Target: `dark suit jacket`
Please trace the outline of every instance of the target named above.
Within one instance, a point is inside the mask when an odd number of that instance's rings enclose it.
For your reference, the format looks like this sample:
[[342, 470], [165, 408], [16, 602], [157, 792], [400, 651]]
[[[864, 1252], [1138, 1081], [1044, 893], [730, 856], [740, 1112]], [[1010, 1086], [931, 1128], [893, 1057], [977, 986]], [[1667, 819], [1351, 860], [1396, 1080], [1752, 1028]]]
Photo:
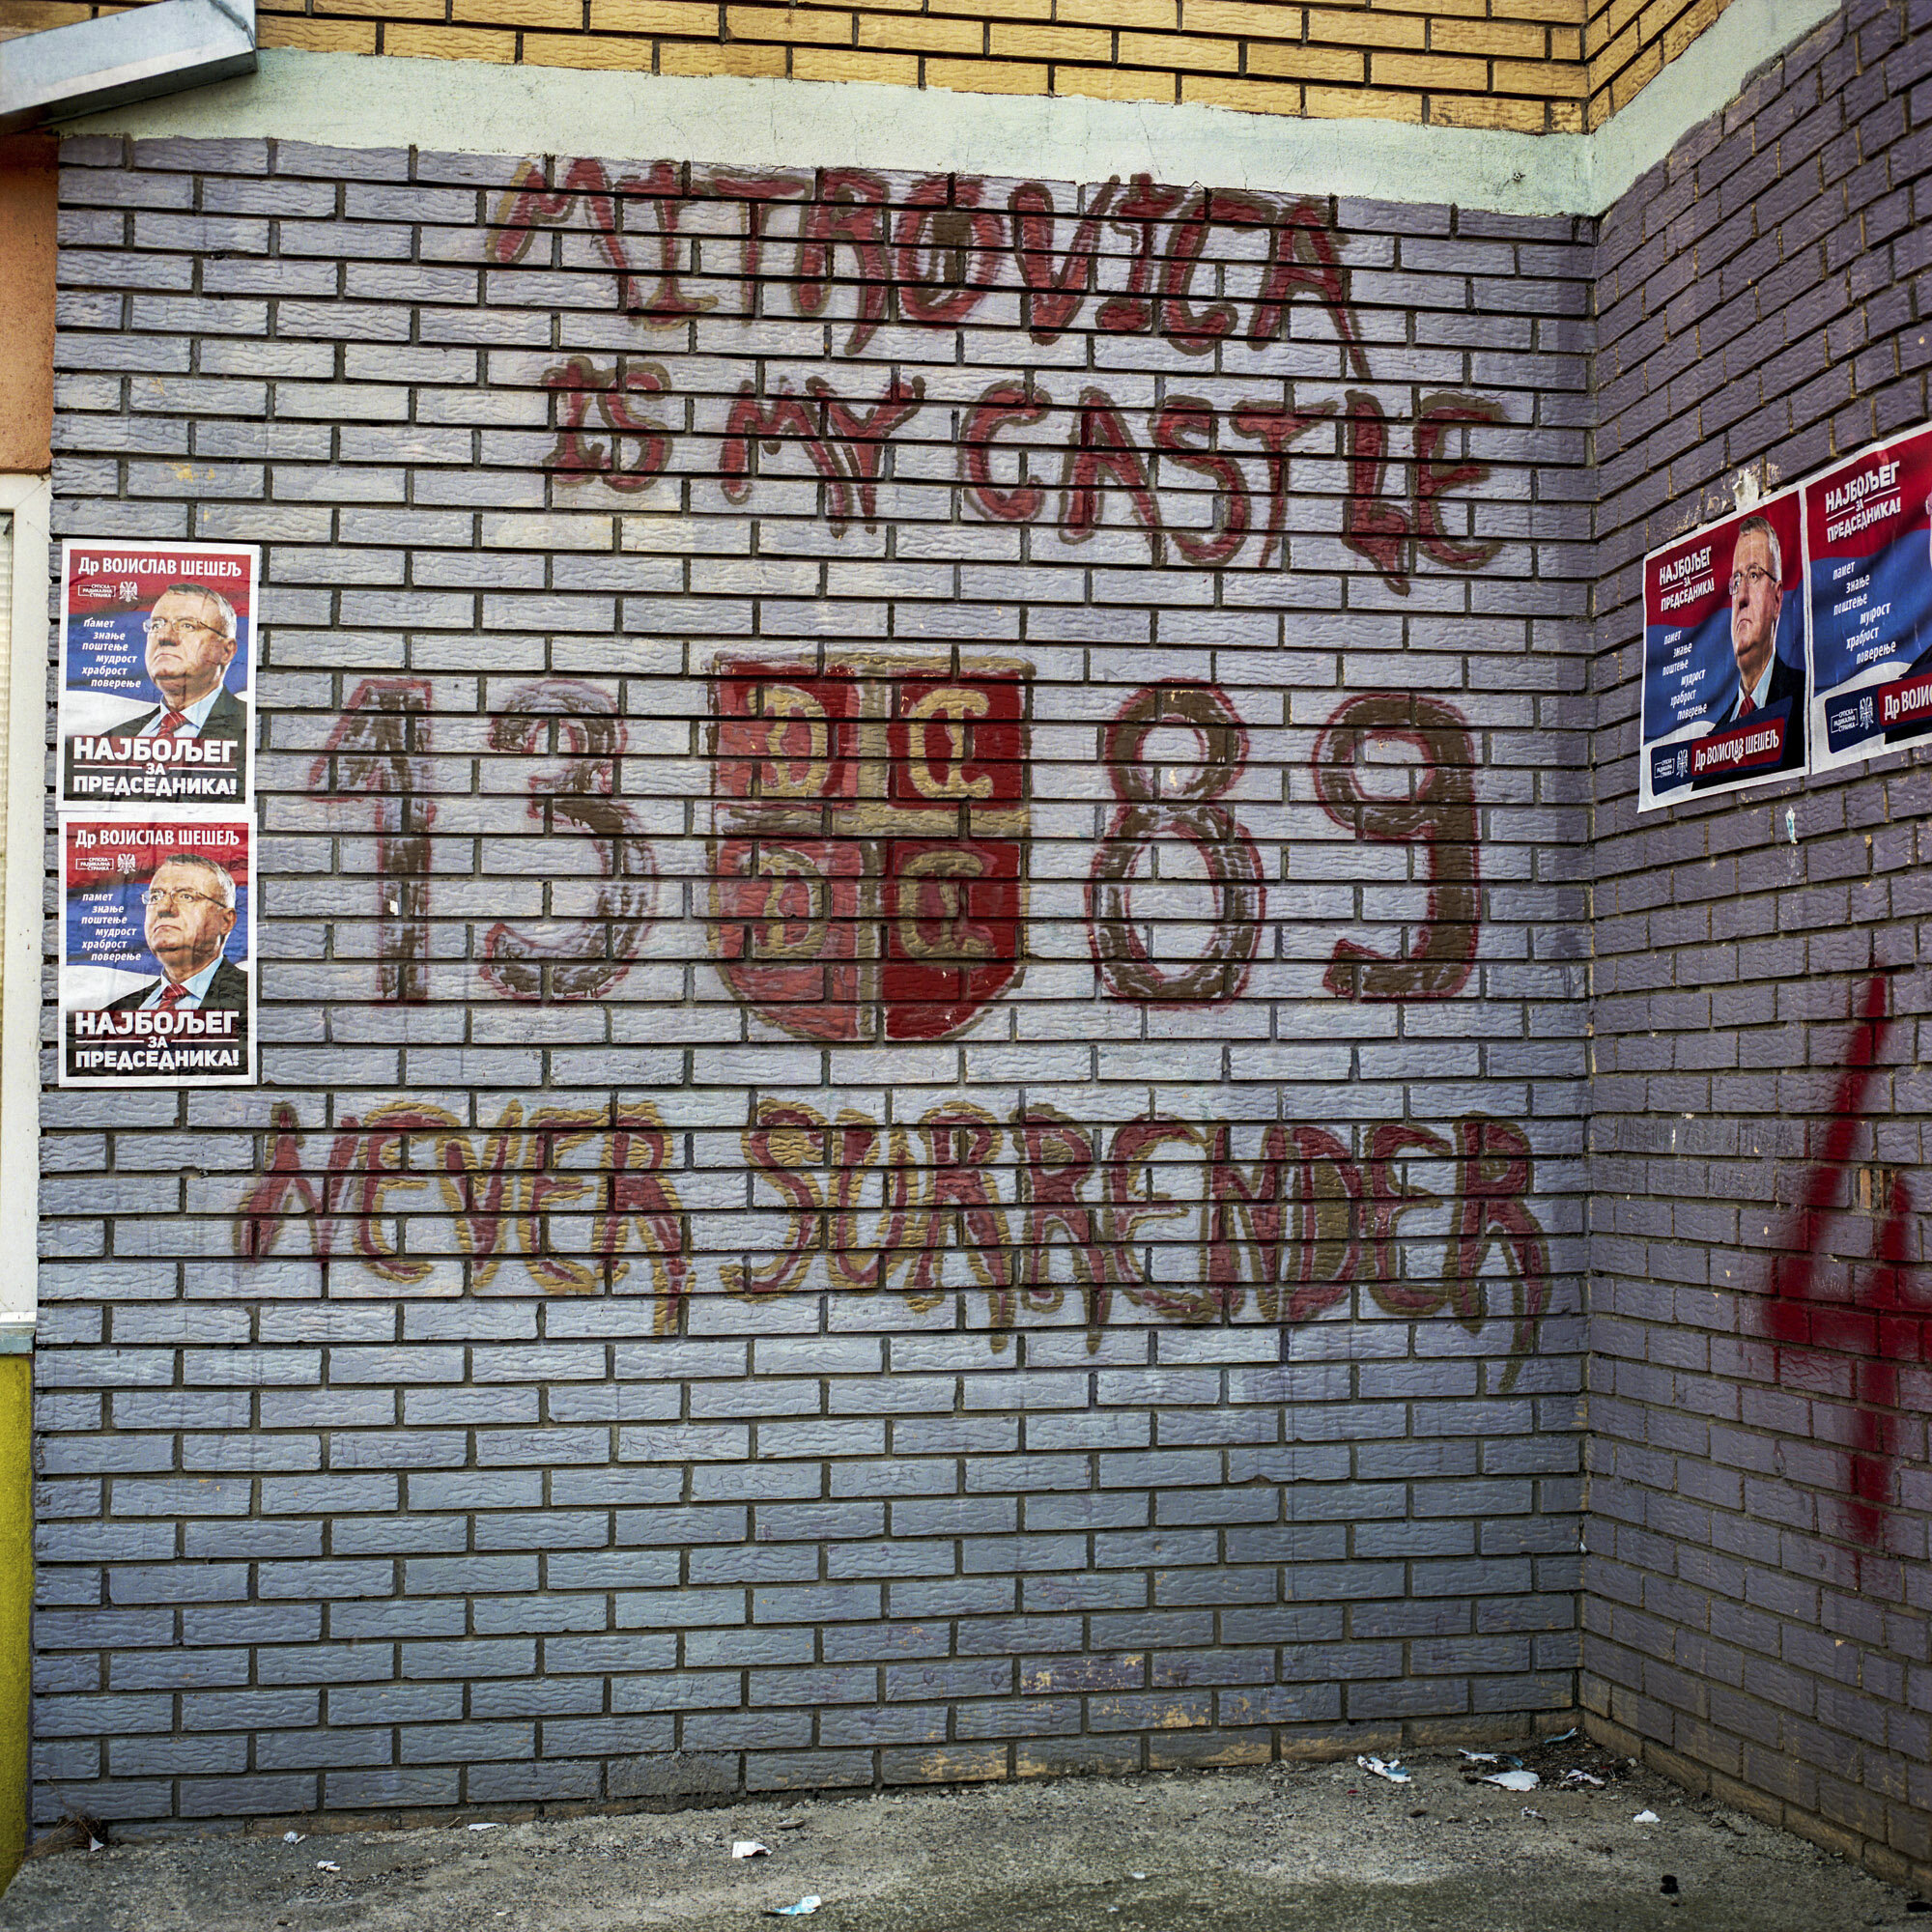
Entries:
[[[246, 746], [250, 739], [246, 704], [223, 686], [198, 734], [202, 741], [231, 741]], [[166, 714], [166, 705], [142, 715], [137, 723], [126, 728], [128, 736], [147, 736]]]
[[[248, 1004], [248, 985], [245, 973], [225, 958], [216, 970], [201, 1005], [201, 1010], [246, 1012]], [[165, 982], [157, 979], [110, 1004], [106, 1010], [113, 1011], [139, 1009], [155, 990]]]
[[[1803, 668], [1789, 664], [1780, 657], [1775, 657], [1766, 700], [1767, 705], [1794, 698], [1788, 722], [1783, 754], [1775, 770], [1792, 769], [1802, 765], [1804, 758], [1804, 736], [1806, 702], [1805, 678]], [[1733, 706], [1726, 723], [1738, 722], [1738, 703], [1742, 703], [1742, 694]]]

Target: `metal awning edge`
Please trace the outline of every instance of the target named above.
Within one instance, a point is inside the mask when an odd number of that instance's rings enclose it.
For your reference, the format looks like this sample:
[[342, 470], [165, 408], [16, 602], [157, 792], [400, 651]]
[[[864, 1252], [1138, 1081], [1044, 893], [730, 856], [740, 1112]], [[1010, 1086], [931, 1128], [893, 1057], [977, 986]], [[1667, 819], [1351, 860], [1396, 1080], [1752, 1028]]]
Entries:
[[254, 0], [156, 0], [156, 4], [0, 41], [0, 132], [15, 132], [54, 118], [71, 118], [254, 71], [257, 64]]

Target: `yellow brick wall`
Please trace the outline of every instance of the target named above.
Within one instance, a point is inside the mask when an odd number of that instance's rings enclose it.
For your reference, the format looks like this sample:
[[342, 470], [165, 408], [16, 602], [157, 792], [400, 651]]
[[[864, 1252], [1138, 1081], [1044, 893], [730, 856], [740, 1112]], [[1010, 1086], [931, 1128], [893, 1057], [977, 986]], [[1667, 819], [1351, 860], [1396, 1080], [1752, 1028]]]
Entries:
[[1591, 0], [1584, 44], [1588, 77], [1587, 127], [1593, 129], [1623, 106], [1667, 63], [1677, 58], [1721, 13], [1730, 0]]
[[[1360, 117], [1537, 132], [1577, 131], [1600, 125], [1718, 16], [1726, 0], [805, 0], [796, 5], [742, 0], [258, 0], [262, 45], [566, 67], [867, 81], [980, 92], [1208, 104], [1253, 112], [1316, 117]], [[117, 9], [89, 0], [0, 0], [0, 36]]]
[[[1583, 38], [1588, 0], [1378, 0], [1300, 5], [1278, 0], [813, 0], [795, 5], [735, 0], [258, 0], [262, 45], [569, 67], [881, 82], [980, 92], [1208, 104], [1260, 113], [1319, 117], [1361, 117], [1538, 132], [1581, 130], [1586, 94]], [[82, 0], [0, 0], [0, 34], [116, 10]]]

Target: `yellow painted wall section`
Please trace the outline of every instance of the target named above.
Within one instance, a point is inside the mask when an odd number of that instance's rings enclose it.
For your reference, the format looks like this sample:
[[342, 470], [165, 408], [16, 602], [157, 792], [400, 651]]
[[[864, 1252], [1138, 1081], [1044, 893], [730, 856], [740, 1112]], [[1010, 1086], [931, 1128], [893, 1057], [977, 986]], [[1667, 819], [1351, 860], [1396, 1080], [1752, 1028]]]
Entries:
[[28, 1813], [31, 1672], [30, 1625], [33, 1576], [31, 1435], [32, 1356], [23, 1353], [0, 1355], [0, 1889], [12, 1880], [25, 1851]]
[[[737, 0], [257, 0], [261, 45], [581, 68], [880, 82], [992, 93], [1207, 104], [1273, 115], [1371, 118], [1543, 133], [1581, 131], [1587, 87], [1582, 36], [1590, 0], [1371, 0], [1292, 4], [1284, 0], [815, 0], [794, 6]], [[107, 10], [73, 0], [0, 0], [8, 21], [47, 26]]]

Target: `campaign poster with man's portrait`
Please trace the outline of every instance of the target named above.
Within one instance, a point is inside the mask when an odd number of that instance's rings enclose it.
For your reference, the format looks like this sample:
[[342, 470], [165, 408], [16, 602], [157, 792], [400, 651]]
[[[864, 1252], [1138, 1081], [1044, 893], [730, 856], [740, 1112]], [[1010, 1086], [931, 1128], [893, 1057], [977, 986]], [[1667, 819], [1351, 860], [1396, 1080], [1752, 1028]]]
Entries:
[[1868, 448], [1807, 480], [1804, 491], [1813, 681], [1814, 769], [1831, 770], [1932, 733], [1932, 430], [1922, 430]]
[[252, 796], [252, 676], [256, 654], [258, 547], [248, 545], [70, 539], [63, 544], [61, 598], [62, 666], [58, 724], [61, 747], [61, 799], [67, 804], [241, 806]]
[[87, 1087], [191, 1087], [254, 1083], [256, 974], [253, 952], [253, 836], [248, 817], [183, 812], [140, 818], [61, 814], [60, 831], [64, 892], [59, 996], [62, 1033], [61, 1085]]
[[1638, 805], [1640, 811], [1801, 773], [1806, 769], [1806, 653], [1800, 489], [1793, 488], [1652, 551], [1643, 563], [1644, 641]]

